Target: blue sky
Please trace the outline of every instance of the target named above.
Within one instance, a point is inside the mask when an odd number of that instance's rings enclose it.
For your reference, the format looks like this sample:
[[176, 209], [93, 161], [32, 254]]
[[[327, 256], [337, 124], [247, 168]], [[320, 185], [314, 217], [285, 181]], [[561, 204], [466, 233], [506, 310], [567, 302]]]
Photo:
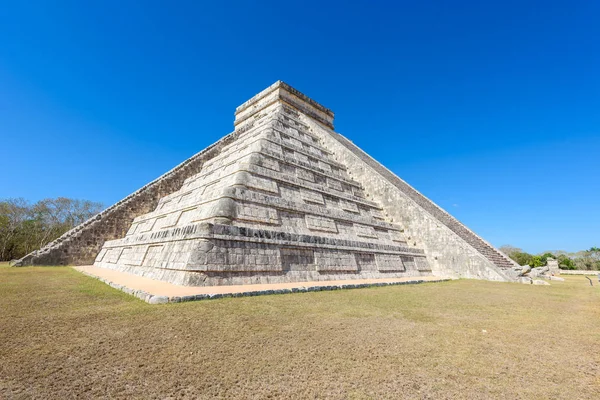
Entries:
[[600, 1], [556, 1], [286, 2], [27, 1], [8, 1], [0, 10], [0, 198], [23, 197], [32, 201], [47, 197], [63, 196], [94, 200], [110, 205], [233, 130], [234, 108], [278, 79], [285, 81], [336, 112], [336, 129], [494, 245], [512, 244], [534, 253], [553, 248], [573, 251], [600, 245]]

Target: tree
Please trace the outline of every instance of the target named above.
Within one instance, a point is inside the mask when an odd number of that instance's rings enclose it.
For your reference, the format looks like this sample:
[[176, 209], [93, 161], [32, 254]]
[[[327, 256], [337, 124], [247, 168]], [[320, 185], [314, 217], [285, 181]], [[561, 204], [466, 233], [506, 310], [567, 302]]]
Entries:
[[7, 199], [3, 201], [0, 201], [0, 260], [6, 260], [10, 251], [11, 246], [14, 246], [13, 240], [18, 234], [18, 229], [26, 218], [28, 213], [28, 205], [26, 201], [20, 197], [16, 199]]
[[556, 259], [556, 256], [553, 254], [549, 252], [545, 252], [541, 257], [542, 266], [548, 265], [547, 264], [547, 260], [548, 258], [552, 258]]
[[575, 261], [579, 269], [594, 270], [600, 270], [600, 247], [591, 247], [590, 249], [583, 252], [581, 256]]
[[60, 197], [55, 199], [43, 199], [32, 205], [22, 199], [8, 199], [0, 202], [0, 261], [22, 257], [32, 251], [42, 247], [99, 212], [103, 207], [102, 203]]
[[512, 257], [513, 254], [519, 253], [523, 253], [523, 250], [519, 248], [515, 247], [511, 245], [504, 245], [498, 248], [503, 253], [509, 257]]
[[588, 256], [597, 262], [600, 261], [600, 247], [591, 247], [590, 249], [585, 252], [588, 253]]
[[575, 263], [574, 262], [571, 258], [564, 254], [559, 254], [557, 258], [557, 260], [559, 264], [559, 268], [564, 269], [576, 269]]
[[520, 265], [531, 265], [532, 260], [533, 256], [531, 254], [524, 252], [520, 251], [522, 252], [517, 252], [512, 254], [510, 257], [512, 259], [517, 263]]
[[547, 265], [547, 258], [553, 258], [557, 260], [561, 269], [600, 270], [600, 247], [593, 247], [588, 250], [582, 251], [575, 253], [569, 253], [559, 250], [552, 252], [546, 252], [540, 255], [533, 255], [523, 251], [522, 249], [509, 245], [503, 245], [498, 249], [501, 251], [521, 266], [526, 265], [533, 267], [538, 267]]
[[534, 268], [537, 267], [539, 267], [545, 265], [542, 260], [542, 256], [537, 255], [533, 255], [529, 263], [530, 266]]

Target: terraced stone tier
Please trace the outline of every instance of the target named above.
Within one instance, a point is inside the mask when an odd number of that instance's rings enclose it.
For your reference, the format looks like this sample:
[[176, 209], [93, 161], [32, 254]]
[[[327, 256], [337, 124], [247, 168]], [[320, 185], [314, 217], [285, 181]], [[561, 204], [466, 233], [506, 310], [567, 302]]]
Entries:
[[182, 285], [197, 286], [330, 280], [418, 276], [432, 275], [423, 250], [401, 245], [380, 244], [356, 240], [349, 240], [318, 235], [309, 235], [278, 231], [205, 223], [197, 223], [181, 228], [173, 228], [155, 232], [128, 236], [122, 239], [107, 242], [96, 259], [95, 266], [113, 269]]

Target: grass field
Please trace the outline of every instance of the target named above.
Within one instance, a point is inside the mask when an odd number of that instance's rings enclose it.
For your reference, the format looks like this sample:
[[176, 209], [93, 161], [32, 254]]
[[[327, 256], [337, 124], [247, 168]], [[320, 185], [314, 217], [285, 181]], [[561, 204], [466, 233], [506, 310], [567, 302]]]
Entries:
[[600, 286], [591, 287], [585, 277], [570, 277], [551, 286], [533, 286], [465, 280], [431, 284], [228, 299], [152, 306], [66, 267], [16, 268], [1, 267], [0, 272], [0, 398], [62, 398], [85, 397], [140, 398], [367, 398], [569, 399], [600, 398]]

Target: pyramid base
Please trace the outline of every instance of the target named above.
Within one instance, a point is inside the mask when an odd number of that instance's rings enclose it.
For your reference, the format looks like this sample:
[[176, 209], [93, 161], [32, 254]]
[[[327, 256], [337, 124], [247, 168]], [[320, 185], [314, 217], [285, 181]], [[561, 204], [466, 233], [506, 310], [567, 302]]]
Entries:
[[335, 239], [327, 237], [216, 224], [199, 223], [180, 228], [174, 228], [148, 234], [135, 235], [106, 243], [96, 260], [95, 266], [120, 271], [184, 286], [211, 286], [364, 279], [394, 278], [432, 276], [428, 263], [422, 250], [399, 245]]
[[127, 266], [121, 266], [113, 264], [102, 264], [94, 266], [111, 269], [152, 279], [159, 280], [182, 286], [222, 286], [302, 282], [340, 281], [345, 280], [378, 279], [392, 278], [427, 277], [433, 276], [431, 272], [414, 271], [391, 273], [367, 272], [330, 274], [313, 271], [292, 271], [284, 273], [206, 273], [193, 271]]
[[385, 286], [439, 282], [451, 280], [449, 278], [436, 276], [375, 279], [362, 279], [331, 281], [315, 281], [249, 285], [209, 286], [198, 287], [192, 286], [181, 286], [112, 270], [90, 266], [73, 267], [85, 275], [98, 279], [114, 288], [137, 297], [151, 304], [173, 303], [214, 299], [226, 297], [237, 297], [327, 291], [343, 289], [354, 289], [378, 286]]

